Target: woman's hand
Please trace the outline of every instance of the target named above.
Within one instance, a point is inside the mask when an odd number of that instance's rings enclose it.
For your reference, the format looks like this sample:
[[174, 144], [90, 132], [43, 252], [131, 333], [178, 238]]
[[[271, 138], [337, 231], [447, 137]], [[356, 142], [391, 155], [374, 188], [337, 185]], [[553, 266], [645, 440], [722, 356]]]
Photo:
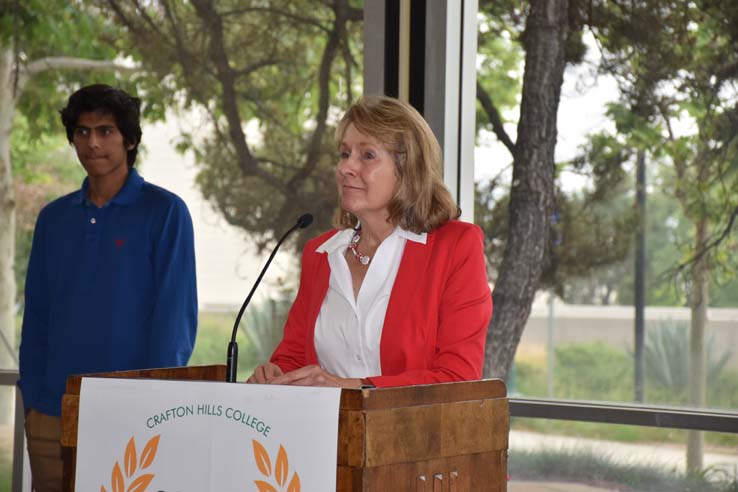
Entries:
[[334, 387], [338, 387], [350, 389], [357, 389], [361, 387], [361, 380], [358, 378], [343, 378], [330, 374], [317, 365], [309, 365], [271, 379], [268, 383], [273, 384], [307, 386]]
[[246, 383], [251, 383], [266, 384], [271, 383], [273, 379], [282, 376], [284, 373], [278, 365], [270, 362], [266, 362], [257, 366], [254, 370], [252, 376], [247, 379]]

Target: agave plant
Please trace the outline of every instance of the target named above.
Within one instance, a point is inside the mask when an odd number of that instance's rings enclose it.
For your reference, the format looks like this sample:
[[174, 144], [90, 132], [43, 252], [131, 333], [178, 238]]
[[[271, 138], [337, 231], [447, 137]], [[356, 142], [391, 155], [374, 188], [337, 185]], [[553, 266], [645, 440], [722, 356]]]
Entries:
[[[648, 383], [653, 389], [664, 390], [673, 395], [682, 395], [688, 385], [689, 336], [688, 323], [680, 320], [664, 319], [656, 322], [655, 326], [647, 331], [644, 349], [644, 363]], [[731, 356], [730, 351], [725, 350], [718, 355], [715, 345], [714, 335], [710, 334], [705, 343], [706, 367], [708, 381], [716, 381], [725, 367]]]

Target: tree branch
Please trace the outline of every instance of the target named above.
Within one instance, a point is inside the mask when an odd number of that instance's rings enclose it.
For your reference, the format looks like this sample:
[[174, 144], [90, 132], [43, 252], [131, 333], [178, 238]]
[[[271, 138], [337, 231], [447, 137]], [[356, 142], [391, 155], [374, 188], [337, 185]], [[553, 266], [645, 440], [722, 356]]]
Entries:
[[234, 70], [234, 76], [238, 77], [249, 74], [261, 68], [269, 66], [278, 65], [279, 61], [270, 57], [269, 59], [265, 59], [238, 70]]
[[352, 21], [356, 22], [363, 21], [363, 9], [351, 7], [349, 7], [346, 12], [346, 16], [345, 17], [347, 21]]
[[738, 61], [723, 67], [717, 71], [716, 76], [716, 82], [715, 84], [717, 88], [721, 88], [724, 82], [734, 78], [738, 77]]
[[33, 76], [48, 70], [66, 69], [73, 70], [88, 70], [132, 72], [140, 68], [135, 65], [127, 65], [117, 61], [103, 60], [95, 60], [72, 57], [45, 57], [31, 62], [24, 67], [20, 69], [18, 80], [18, 94], [22, 93], [23, 88], [29, 79]]
[[329, 35], [323, 54], [319, 71], [319, 80], [318, 87], [319, 93], [318, 112], [315, 119], [316, 125], [307, 148], [305, 162], [302, 170], [294, 175], [287, 184], [288, 190], [295, 191], [301, 182], [314, 171], [320, 154], [320, 148], [327, 125], [327, 118], [330, 101], [330, 79], [333, 61], [337, 55], [341, 39], [345, 33], [345, 13], [340, 2], [336, 2], [335, 10], [336, 14], [333, 27]]
[[235, 15], [239, 15], [251, 12], [264, 12], [273, 14], [297, 21], [301, 23], [313, 26], [325, 32], [330, 32], [330, 29], [325, 26], [315, 19], [298, 15], [279, 9], [271, 7], [246, 7], [242, 8], [231, 10], [222, 13], [223, 17]]
[[477, 94], [477, 98], [482, 106], [492, 126], [493, 131], [497, 137], [507, 148], [514, 157], [514, 147], [515, 145], [505, 130], [499, 113], [488, 93], [477, 80], [476, 90]]
[[72, 57], [46, 57], [34, 61], [26, 65], [25, 72], [30, 76], [35, 75], [43, 71], [55, 69], [71, 69], [94, 70], [116, 70], [128, 72], [134, 71], [140, 68], [135, 65], [128, 65], [117, 61], [99, 60], [95, 60]]
[[221, 19], [212, 3], [206, 0], [193, 0], [193, 4], [199, 16], [203, 23], [203, 27], [210, 33], [210, 40], [209, 51], [216, 68], [217, 75], [222, 87], [223, 95], [223, 110], [229, 125], [228, 132], [242, 170], [247, 174], [253, 174], [257, 168], [257, 163], [250, 151], [242, 127], [242, 122], [237, 103], [235, 87], [235, 75], [232, 69], [226, 52]]
[[242, 126], [242, 121], [237, 102], [237, 97], [235, 85], [235, 73], [230, 64], [225, 46], [222, 19], [215, 9], [214, 4], [208, 0], [192, 0], [192, 4], [210, 35], [209, 51], [216, 68], [217, 75], [222, 89], [223, 109], [228, 125], [228, 131], [229, 139], [235, 149], [238, 162], [243, 174], [260, 177], [266, 183], [282, 193], [293, 202], [306, 209], [309, 205], [303, 201], [298, 194], [293, 192], [289, 185], [285, 186], [280, 180], [259, 166], [258, 161], [250, 151]]
[[720, 235], [709, 243], [703, 248], [697, 252], [690, 258], [672, 269], [666, 271], [666, 275], [672, 275], [683, 272], [688, 267], [703, 258], [708, 253], [719, 246], [729, 235], [738, 217], [738, 208], [736, 206], [729, 217], [728, 223]]

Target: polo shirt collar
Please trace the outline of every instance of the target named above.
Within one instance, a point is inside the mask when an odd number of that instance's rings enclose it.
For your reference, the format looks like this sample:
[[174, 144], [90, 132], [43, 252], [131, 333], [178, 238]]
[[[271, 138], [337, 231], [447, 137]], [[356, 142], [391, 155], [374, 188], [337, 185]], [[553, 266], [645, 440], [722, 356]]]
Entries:
[[[317, 247], [315, 251], [318, 253], [332, 253], [337, 250], [347, 248], [354, 234], [354, 229], [344, 229], [339, 231]], [[423, 244], [426, 244], [427, 238], [427, 232], [417, 233], [409, 231], [397, 226], [390, 236], [396, 235], [410, 241], [412, 241]]]
[[[130, 167], [128, 176], [123, 186], [119, 191], [108, 203], [113, 203], [121, 205], [131, 204], [137, 197], [144, 184], [144, 180], [138, 173], [134, 167]], [[85, 204], [88, 200], [89, 181], [89, 177], [86, 177], [83, 182], [80, 190], [78, 199], [81, 204]]]

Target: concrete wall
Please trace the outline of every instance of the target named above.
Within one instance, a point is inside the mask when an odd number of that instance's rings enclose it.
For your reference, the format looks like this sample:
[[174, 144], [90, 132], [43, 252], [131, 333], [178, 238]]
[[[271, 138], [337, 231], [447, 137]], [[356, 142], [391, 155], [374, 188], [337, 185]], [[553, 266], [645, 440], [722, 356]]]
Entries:
[[[569, 305], [555, 300], [553, 307], [554, 345], [565, 345], [600, 341], [617, 348], [632, 348], [634, 336], [634, 308], [630, 306], [601, 306]], [[738, 369], [738, 309], [729, 308], [710, 308], [708, 312], [708, 324], [706, 335], [715, 337], [715, 347], [720, 353], [726, 349], [732, 353], [729, 367]], [[549, 307], [544, 297], [535, 303], [521, 340], [520, 350], [545, 350], [548, 338]], [[646, 330], [657, 325], [660, 320], [679, 320], [689, 326], [690, 314], [688, 308], [648, 307], [645, 312]]]

